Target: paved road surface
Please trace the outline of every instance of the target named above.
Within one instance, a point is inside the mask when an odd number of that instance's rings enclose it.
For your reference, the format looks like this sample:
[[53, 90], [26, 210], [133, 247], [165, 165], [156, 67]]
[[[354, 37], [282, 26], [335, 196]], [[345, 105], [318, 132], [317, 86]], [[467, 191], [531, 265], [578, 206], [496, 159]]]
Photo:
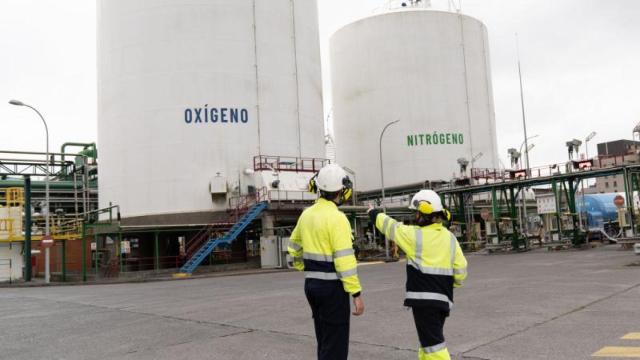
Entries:
[[[0, 289], [0, 359], [313, 359], [316, 350], [310, 313], [302, 290], [303, 278], [298, 272], [277, 273], [150, 283], [39, 288]], [[640, 340], [622, 340], [623, 335], [640, 331], [640, 267], [625, 266], [640, 258], [613, 246], [587, 251], [543, 252], [503, 255], [469, 255], [470, 277], [465, 287], [456, 292], [456, 307], [445, 328], [449, 349], [460, 359], [587, 359], [606, 346], [640, 347]], [[403, 263], [360, 266], [366, 306], [366, 315], [352, 320], [351, 359], [416, 359], [417, 338], [410, 313], [402, 305], [405, 276]]]

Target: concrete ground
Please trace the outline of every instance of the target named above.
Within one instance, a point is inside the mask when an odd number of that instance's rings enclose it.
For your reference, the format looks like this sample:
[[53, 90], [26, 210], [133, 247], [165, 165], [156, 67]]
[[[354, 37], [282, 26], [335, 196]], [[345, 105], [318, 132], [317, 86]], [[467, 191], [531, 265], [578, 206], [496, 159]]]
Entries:
[[[0, 289], [0, 359], [313, 359], [316, 350], [310, 313], [302, 290], [303, 278], [299, 272], [276, 273], [163, 282], [105, 285]], [[609, 246], [593, 250], [554, 252], [537, 251], [519, 254], [497, 255], [469, 254], [470, 277], [465, 287], [456, 291], [456, 307], [446, 324], [445, 331], [450, 350], [459, 359], [587, 359], [606, 346], [629, 346], [627, 354], [640, 356], [640, 340], [621, 340], [626, 333], [640, 332], [640, 266], [626, 266], [640, 259], [631, 252]], [[404, 263], [362, 265], [359, 270], [364, 287], [365, 315], [352, 320], [350, 359], [416, 359], [417, 338], [411, 315], [402, 305], [405, 276]]]

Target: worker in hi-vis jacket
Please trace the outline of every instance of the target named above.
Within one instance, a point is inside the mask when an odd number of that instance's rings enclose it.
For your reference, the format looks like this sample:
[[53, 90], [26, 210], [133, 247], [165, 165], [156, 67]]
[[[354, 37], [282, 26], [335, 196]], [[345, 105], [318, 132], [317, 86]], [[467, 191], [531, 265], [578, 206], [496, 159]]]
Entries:
[[348, 356], [350, 313], [350, 298], [354, 298], [354, 315], [361, 315], [364, 311], [364, 305], [361, 294], [361, 287], [357, 272], [357, 264], [352, 239], [351, 226], [345, 214], [339, 210], [338, 206], [350, 198], [352, 191], [352, 184], [344, 169], [334, 163], [322, 168], [309, 182], [309, 191], [321, 194], [315, 204], [303, 211], [289, 240], [288, 251], [293, 258], [293, 267], [305, 273], [305, 293], [312, 311], [317, 342], [317, 356], [319, 360], [346, 360]]
[[393, 241], [407, 254], [407, 273], [405, 306], [411, 306], [420, 344], [418, 354], [419, 360], [449, 360], [450, 356], [445, 341], [443, 331], [445, 320], [453, 306], [453, 288], [461, 286], [467, 275], [467, 263], [456, 237], [443, 226], [443, 221], [450, 219], [450, 214], [442, 205], [440, 197], [433, 190], [421, 190], [412, 199], [409, 208], [415, 211], [416, 225], [410, 226], [397, 221], [370, 206], [369, 214], [377, 229], [383, 233], [389, 240]]

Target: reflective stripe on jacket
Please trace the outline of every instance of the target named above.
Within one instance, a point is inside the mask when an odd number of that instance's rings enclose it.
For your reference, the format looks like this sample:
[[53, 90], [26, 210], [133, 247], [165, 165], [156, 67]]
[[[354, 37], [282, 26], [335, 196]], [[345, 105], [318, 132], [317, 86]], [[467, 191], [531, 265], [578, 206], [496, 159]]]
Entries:
[[380, 212], [376, 217], [376, 227], [390, 240], [395, 242], [407, 255], [407, 276], [405, 306], [432, 306], [448, 310], [453, 307], [453, 288], [461, 286], [467, 275], [467, 263], [456, 237], [445, 228], [442, 224], [438, 223], [423, 227], [405, 225]]
[[352, 295], [362, 291], [357, 273], [357, 263], [353, 248], [351, 226], [345, 214], [339, 210], [334, 202], [321, 198], [314, 205], [306, 209], [299, 218], [290, 238], [288, 249], [289, 254], [294, 258], [294, 268], [305, 271], [305, 278], [324, 280], [341, 280], [345, 291]]

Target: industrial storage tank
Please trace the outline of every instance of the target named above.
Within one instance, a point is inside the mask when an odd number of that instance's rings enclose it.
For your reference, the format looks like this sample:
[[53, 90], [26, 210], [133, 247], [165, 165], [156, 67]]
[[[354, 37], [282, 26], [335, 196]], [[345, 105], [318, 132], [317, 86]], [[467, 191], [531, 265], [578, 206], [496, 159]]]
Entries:
[[252, 174], [254, 155], [324, 158], [324, 135], [317, 2], [313, 0], [220, 0], [190, 2], [181, 0], [148, 1], [144, 0], [98, 0], [98, 137], [100, 150], [100, 205], [118, 204], [124, 217], [134, 216], [224, 210], [232, 196], [246, 193], [257, 177]]
[[401, 120], [387, 129], [382, 139], [385, 182], [385, 187], [398, 187], [427, 181], [450, 180], [454, 174], [459, 175], [458, 159], [465, 158], [475, 168], [497, 168], [498, 162], [487, 30], [483, 23], [473, 18], [457, 13], [411, 8], [405, 8], [358, 20], [338, 30], [331, 38], [330, 47], [334, 129], [337, 162], [353, 169], [357, 175], [359, 191], [373, 191], [381, 188], [379, 149], [380, 136], [385, 125], [396, 120]]

